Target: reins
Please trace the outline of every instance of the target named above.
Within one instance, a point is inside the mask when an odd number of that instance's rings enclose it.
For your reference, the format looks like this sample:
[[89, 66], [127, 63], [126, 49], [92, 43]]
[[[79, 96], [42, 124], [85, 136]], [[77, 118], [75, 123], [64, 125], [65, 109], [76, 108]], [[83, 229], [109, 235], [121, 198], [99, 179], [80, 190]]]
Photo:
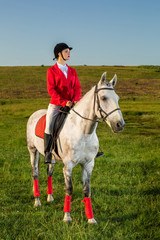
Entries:
[[71, 110], [74, 111], [77, 115], [86, 120], [88, 120], [94, 122], [103, 122], [100, 120], [95, 120], [84, 117], [76, 111], [73, 109]]
[[[79, 116], [84, 119], [87, 120], [94, 122], [100, 122], [105, 121], [107, 117], [116, 111], [120, 110], [120, 108], [117, 108], [108, 113], [105, 112], [102, 108], [100, 104], [100, 101], [98, 96], [98, 92], [102, 90], [115, 90], [112, 88], [99, 88], [98, 90], [98, 86], [96, 83], [94, 94], [94, 112], [95, 110], [95, 105], [96, 99], [97, 97], [98, 110], [100, 113], [102, 120], [97, 120], [91, 119], [84, 117], [76, 111], [74, 109], [70, 109], [74, 112]], [[107, 116], [102, 116], [104, 115], [101, 113], [103, 113]]]

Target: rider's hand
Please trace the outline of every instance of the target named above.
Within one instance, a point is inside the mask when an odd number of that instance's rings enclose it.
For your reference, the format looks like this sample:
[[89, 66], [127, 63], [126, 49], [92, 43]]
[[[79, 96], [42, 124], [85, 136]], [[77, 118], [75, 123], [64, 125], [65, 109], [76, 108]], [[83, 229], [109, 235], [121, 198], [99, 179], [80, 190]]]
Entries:
[[67, 105], [70, 109], [72, 107], [73, 103], [70, 101], [69, 101], [66, 103], [66, 107]]

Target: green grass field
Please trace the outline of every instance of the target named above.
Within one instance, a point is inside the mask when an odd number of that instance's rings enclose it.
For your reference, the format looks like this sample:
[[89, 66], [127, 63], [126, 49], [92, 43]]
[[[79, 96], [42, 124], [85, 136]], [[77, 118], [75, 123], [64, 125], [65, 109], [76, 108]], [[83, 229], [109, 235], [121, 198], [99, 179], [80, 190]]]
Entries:
[[115, 66], [75, 66], [82, 86], [83, 94], [99, 81], [102, 72], [107, 71], [110, 80], [116, 72], [118, 79], [116, 91], [120, 97], [120, 105], [126, 125], [124, 131], [119, 134], [113, 134], [109, 128], [103, 123], [98, 125], [97, 133], [101, 148], [106, 152], [104, 156], [96, 160], [91, 180], [92, 196], [92, 204], [95, 218], [99, 225], [88, 225], [84, 210], [84, 204], [80, 202], [83, 198], [81, 179], [81, 169], [78, 165], [73, 171], [73, 189], [71, 211], [73, 223], [69, 225], [62, 222], [63, 216], [64, 192], [64, 182], [61, 163], [56, 164], [53, 176], [53, 195], [55, 200], [53, 204], [47, 204], [47, 178], [46, 167], [41, 156], [40, 176], [39, 180], [42, 208], [33, 208], [34, 200], [32, 189], [32, 179], [29, 155], [26, 144], [26, 124], [29, 117], [36, 110], [47, 107], [50, 99], [46, 89], [46, 72], [48, 67], [0, 67], [0, 113], [1, 117], [0, 126], [0, 209], [0, 240], [40, 239], [44, 240], [57, 239], [110, 239], [117, 240], [143, 239], [160, 240], [160, 140], [160, 66], [135, 66], [131, 67]]

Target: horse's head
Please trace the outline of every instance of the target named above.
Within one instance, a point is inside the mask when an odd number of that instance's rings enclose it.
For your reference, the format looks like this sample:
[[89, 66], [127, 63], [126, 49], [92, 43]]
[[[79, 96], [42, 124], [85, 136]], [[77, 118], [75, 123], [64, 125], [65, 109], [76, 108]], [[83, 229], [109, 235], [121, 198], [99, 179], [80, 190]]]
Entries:
[[104, 72], [99, 82], [96, 87], [95, 92], [95, 112], [97, 116], [99, 119], [103, 119], [109, 125], [113, 131], [113, 132], [117, 133], [123, 130], [125, 123], [120, 109], [118, 104], [119, 98], [119, 96], [115, 93], [114, 88], [116, 84], [117, 80], [117, 76], [115, 75], [111, 81], [107, 82], [106, 79], [106, 72]]

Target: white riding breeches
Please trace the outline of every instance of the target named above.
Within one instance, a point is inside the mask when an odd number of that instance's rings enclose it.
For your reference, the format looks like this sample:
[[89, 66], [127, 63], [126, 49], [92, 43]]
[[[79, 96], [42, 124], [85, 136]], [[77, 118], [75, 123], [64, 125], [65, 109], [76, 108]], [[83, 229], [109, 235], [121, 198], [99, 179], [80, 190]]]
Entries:
[[52, 123], [55, 117], [59, 112], [59, 110], [61, 106], [60, 105], [56, 105], [50, 104], [49, 103], [46, 117], [46, 124], [45, 133], [47, 134], [51, 134], [51, 129]]

